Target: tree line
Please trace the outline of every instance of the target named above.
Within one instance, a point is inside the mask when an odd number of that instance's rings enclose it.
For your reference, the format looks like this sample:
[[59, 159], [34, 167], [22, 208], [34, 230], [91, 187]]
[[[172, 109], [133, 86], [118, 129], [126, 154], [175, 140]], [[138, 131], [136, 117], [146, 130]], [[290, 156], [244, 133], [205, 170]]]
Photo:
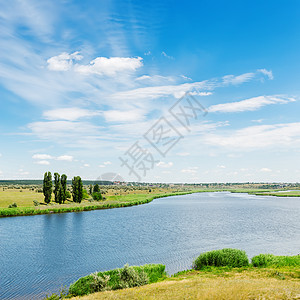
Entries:
[[[43, 184], [43, 188], [44, 200], [46, 204], [50, 203], [52, 198], [52, 193], [54, 193], [54, 201], [59, 204], [65, 203], [66, 200], [71, 198], [71, 194], [67, 189], [67, 175], [63, 174], [61, 176], [57, 173], [54, 173], [54, 182], [53, 180], [51, 172], [46, 172], [44, 175]], [[75, 176], [72, 180], [72, 194], [73, 202], [80, 203], [84, 199], [88, 198], [88, 192], [83, 189], [83, 185], [82, 180], [80, 176]], [[94, 186], [92, 185], [89, 186], [89, 193], [92, 197], [94, 201], [106, 200], [102, 196], [99, 185], [95, 184]]]
[[[46, 204], [50, 203], [52, 196], [52, 191], [54, 194], [54, 201], [60, 204], [64, 203], [68, 198], [71, 198], [71, 195], [67, 189], [67, 175], [63, 174], [61, 176], [57, 173], [54, 173], [54, 190], [53, 185], [52, 176], [51, 172], [46, 172], [44, 175], [43, 184], [43, 188], [44, 200]], [[83, 187], [82, 180], [80, 176], [75, 176], [72, 180], [72, 193], [73, 201], [77, 203], [81, 203], [83, 196]]]

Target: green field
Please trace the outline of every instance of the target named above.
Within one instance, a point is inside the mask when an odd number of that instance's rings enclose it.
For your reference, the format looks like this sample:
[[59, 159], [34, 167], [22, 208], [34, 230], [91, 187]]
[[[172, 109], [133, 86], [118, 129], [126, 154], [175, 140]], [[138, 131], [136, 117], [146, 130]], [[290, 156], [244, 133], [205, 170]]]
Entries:
[[[108, 187], [105, 191], [106, 200], [102, 201], [93, 201], [91, 196], [79, 203], [75, 203], [70, 200], [63, 204], [58, 204], [54, 202], [53, 195], [52, 200], [47, 206], [44, 202], [44, 198], [43, 193], [38, 192], [30, 187], [21, 188], [17, 188], [0, 188], [0, 217], [26, 215], [53, 213], [59, 213], [77, 211], [123, 207], [147, 203], [156, 198], [175, 195], [185, 194], [199, 191], [201, 190], [195, 190], [164, 188], [140, 188], [128, 189], [121, 187]], [[16, 208], [9, 208], [7, 207], [15, 202], [17, 206]], [[35, 207], [33, 200], [38, 201], [39, 205]]]
[[[91, 196], [79, 203], [74, 203], [71, 198], [63, 204], [58, 204], [54, 202], [54, 195], [52, 195], [52, 200], [47, 206], [44, 202], [44, 196], [41, 191], [42, 185], [19, 185], [7, 184], [0, 187], [0, 217], [22, 215], [27, 215], [47, 213], [56, 213], [87, 210], [111, 208], [120, 207], [143, 204], [151, 201], [156, 198], [167, 196], [199, 192], [228, 191], [235, 193], [245, 193], [257, 195], [285, 197], [300, 197], [300, 190], [290, 191], [280, 191], [280, 189], [267, 189], [257, 188], [257, 185], [251, 185], [251, 189], [248, 185], [233, 186], [225, 187], [221, 185], [217, 185], [214, 187], [208, 186], [204, 188], [197, 187], [192, 185], [188, 186], [184, 185], [164, 185], [163, 187], [147, 186], [136, 186], [132, 187], [124, 186], [109, 185], [100, 187], [106, 199], [105, 201], [93, 201]], [[14, 203], [18, 206], [15, 208], [7, 208]], [[84, 187], [88, 190], [88, 186]], [[70, 191], [70, 186], [67, 187]], [[39, 205], [34, 205], [34, 202]]]

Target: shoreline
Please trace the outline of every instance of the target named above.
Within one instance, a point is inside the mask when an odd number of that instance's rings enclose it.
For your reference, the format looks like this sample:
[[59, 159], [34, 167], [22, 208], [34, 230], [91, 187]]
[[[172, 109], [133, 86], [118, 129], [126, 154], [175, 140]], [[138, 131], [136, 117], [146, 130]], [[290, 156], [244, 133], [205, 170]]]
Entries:
[[[164, 194], [159, 194], [149, 197], [145, 194], [146, 198], [142, 200], [130, 201], [126, 202], [100, 203], [95, 205], [91, 204], [82, 206], [60, 207], [57, 207], [41, 209], [35, 207], [13, 208], [0, 208], [0, 218], [9, 217], [26, 216], [41, 215], [45, 214], [77, 212], [96, 210], [107, 209], [111, 209], [125, 207], [135, 206], [149, 203], [156, 199], [167, 197], [184, 195], [197, 193], [212, 192], [220, 192], [241, 193], [245, 193], [250, 195], [263, 196], [288, 197], [300, 197], [300, 194], [292, 194], [291, 192], [287, 192], [285, 195], [283, 190], [282, 193], [278, 193], [278, 191], [270, 191], [270, 192], [266, 190], [262, 191], [257, 190], [255, 191], [247, 190], [249, 191], [243, 189], [239, 190], [221, 189], [223, 190], [197, 190], [193, 191], [179, 192]], [[144, 195], [143, 193], [138, 195]]]

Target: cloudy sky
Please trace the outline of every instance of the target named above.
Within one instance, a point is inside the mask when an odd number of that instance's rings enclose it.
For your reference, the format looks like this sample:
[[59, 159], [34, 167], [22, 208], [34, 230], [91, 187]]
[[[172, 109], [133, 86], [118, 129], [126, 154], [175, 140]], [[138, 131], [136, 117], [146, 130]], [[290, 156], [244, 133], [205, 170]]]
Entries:
[[300, 1], [278, 1], [139, 1], [11, 0], [0, 0], [0, 132], [1, 136], [0, 155], [0, 179], [40, 179], [45, 171], [65, 173], [70, 177], [78, 175], [85, 179], [95, 179], [108, 172], [118, 173], [127, 181], [170, 182], [261, 182], [300, 182], [300, 84], [300, 38]]

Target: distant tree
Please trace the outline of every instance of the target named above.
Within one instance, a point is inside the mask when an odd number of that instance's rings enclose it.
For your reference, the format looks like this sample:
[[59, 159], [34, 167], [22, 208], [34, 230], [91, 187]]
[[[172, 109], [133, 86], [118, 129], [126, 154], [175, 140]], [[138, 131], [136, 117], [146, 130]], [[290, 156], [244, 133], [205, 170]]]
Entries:
[[89, 194], [92, 195], [93, 189], [92, 183], [91, 185], [90, 183], [89, 190]]
[[61, 203], [59, 197], [59, 192], [61, 187], [60, 180], [60, 175], [58, 173], [54, 173], [54, 192], [55, 202], [57, 203]]
[[100, 188], [98, 184], [95, 184], [94, 188], [93, 189], [93, 193], [99, 193], [100, 192]]
[[68, 197], [67, 196], [67, 175], [63, 174], [61, 176], [61, 184], [62, 192], [61, 197], [61, 201], [63, 204]]
[[44, 199], [45, 203], [49, 204], [51, 200], [52, 190], [52, 177], [51, 172], [46, 172], [44, 175], [43, 186]]
[[82, 181], [80, 177], [81, 176], [75, 176], [72, 180], [72, 189], [73, 201], [77, 203], [81, 203], [81, 202], [83, 198], [83, 186]]

